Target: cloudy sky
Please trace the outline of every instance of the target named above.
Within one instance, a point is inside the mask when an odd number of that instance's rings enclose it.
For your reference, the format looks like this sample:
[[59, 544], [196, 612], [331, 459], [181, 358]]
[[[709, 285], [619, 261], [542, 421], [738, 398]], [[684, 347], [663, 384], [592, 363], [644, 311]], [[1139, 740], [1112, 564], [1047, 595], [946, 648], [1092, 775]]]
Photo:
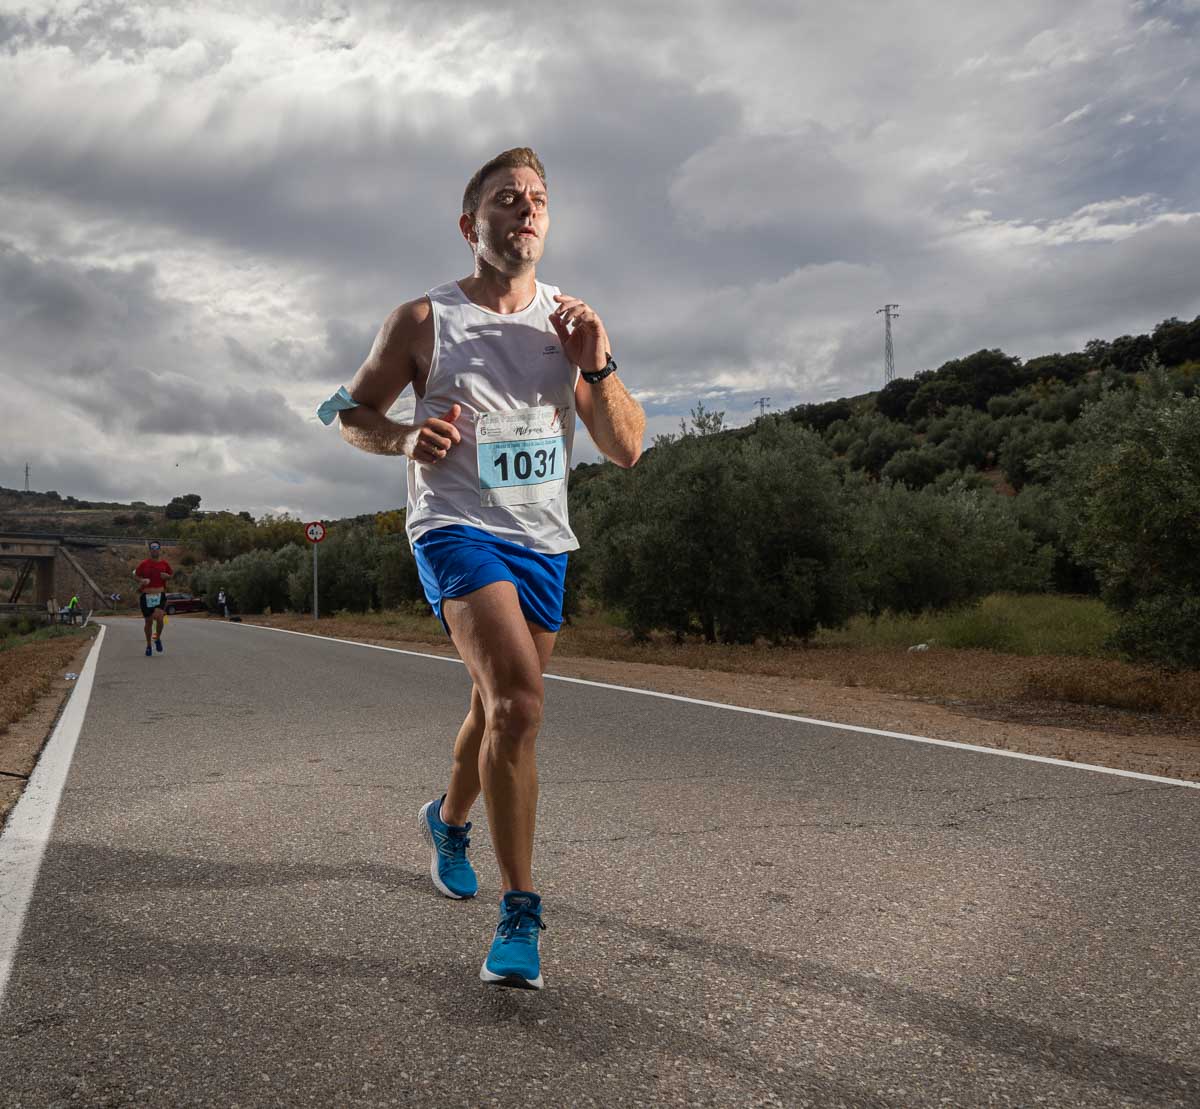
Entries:
[[698, 400], [744, 424], [763, 395], [775, 410], [878, 388], [882, 377], [882, 304], [897, 301], [896, 373], [907, 375], [986, 346], [1028, 357], [1200, 314], [1200, 0], [916, 0], [828, 2], [769, 0], [523, 4], [246, 2], [197, 4], [0, 1], [0, 485], [20, 488], [29, 461], [33, 487], [89, 498], [162, 502], [181, 492], [201, 493], [203, 506], [333, 517], [399, 505], [405, 490], [400, 462], [358, 454], [315, 420], [314, 407], [356, 370], [392, 307], [472, 268], [456, 225], [464, 180], [489, 156], [514, 144], [536, 146], [547, 167], [553, 225], [539, 276], [592, 303], [606, 321], [625, 380], [647, 408], [651, 432], [673, 429]]

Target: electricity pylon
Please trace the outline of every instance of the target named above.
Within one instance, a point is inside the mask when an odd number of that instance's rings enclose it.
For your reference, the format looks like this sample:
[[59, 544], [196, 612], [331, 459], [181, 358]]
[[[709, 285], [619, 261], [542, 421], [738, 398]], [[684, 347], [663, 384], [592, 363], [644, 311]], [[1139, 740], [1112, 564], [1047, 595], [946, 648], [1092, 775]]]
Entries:
[[891, 325], [892, 319], [898, 317], [899, 304], [886, 304], [883, 308], [876, 310], [876, 314], [884, 313], [885, 317], [885, 352], [884, 385], [891, 383], [894, 377], [894, 358]]

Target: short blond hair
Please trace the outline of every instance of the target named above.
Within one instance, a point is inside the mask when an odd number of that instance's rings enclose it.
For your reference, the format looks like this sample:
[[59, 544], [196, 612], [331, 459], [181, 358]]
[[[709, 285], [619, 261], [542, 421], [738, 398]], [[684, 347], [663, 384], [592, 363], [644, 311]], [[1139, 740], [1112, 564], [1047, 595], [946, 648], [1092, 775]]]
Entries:
[[521, 167], [532, 168], [546, 185], [547, 181], [544, 167], [536, 152], [530, 147], [519, 147], [507, 150], [491, 159], [476, 171], [467, 184], [463, 197], [463, 213], [472, 213], [477, 211], [481, 201], [483, 184], [488, 176], [496, 170]]

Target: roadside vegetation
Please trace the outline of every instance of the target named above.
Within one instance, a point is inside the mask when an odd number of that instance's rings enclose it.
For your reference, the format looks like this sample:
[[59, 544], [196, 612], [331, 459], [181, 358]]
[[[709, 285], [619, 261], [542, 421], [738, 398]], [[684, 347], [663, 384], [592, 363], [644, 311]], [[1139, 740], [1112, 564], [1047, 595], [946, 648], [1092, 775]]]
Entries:
[[821, 646], [913, 648], [923, 645], [929, 648], [986, 650], [1023, 656], [1076, 656], [1088, 658], [1116, 657], [1114, 649], [1108, 645], [1118, 625], [1117, 617], [1100, 599], [1047, 594], [1031, 595], [995, 594], [964, 608], [911, 615], [887, 613], [877, 618], [856, 616], [844, 628], [821, 631], [814, 642]]
[[[24, 615], [13, 618], [0, 616], [0, 652], [17, 649], [29, 644], [67, 638], [76, 638], [86, 630], [77, 626], [55, 625], [47, 626], [45, 619]], [[95, 629], [87, 629], [87, 635]]]

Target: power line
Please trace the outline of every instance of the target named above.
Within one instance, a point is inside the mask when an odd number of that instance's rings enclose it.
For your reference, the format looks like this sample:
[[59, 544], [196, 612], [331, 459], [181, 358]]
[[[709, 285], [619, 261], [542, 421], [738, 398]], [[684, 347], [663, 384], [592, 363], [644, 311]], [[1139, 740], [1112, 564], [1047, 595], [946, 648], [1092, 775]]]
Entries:
[[765, 415], [766, 408], [772, 399], [768, 396], [758, 398], [759, 399], [753, 403], [757, 404], [760, 409], [760, 419], [762, 419]]
[[885, 317], [885, 352], [884, 385], [891, 383], [894, 378], [894, 357], [891, 324], [892, 319], [898, 317], [899, 304], [886, 304], [883, 308], [876, 310], [876, 314], [884, 313]]

